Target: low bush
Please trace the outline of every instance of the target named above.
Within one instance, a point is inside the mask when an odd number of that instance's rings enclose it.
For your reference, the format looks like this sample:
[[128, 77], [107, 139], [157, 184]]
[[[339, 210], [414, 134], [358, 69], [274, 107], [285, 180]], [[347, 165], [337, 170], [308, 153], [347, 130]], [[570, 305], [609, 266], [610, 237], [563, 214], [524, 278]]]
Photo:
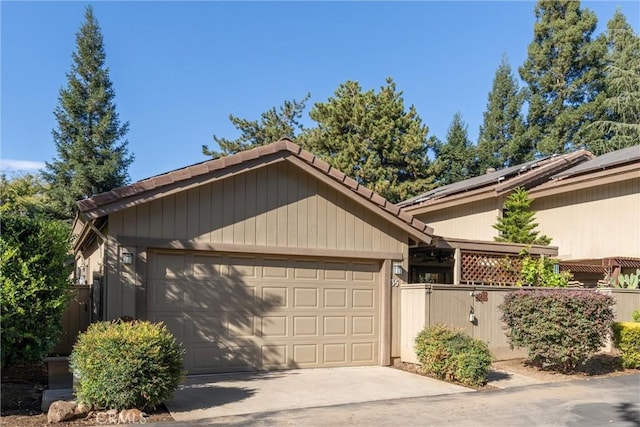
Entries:
[[622, 354], [621, 358], [623, 367], [636, 369], [640, 368], [640, 323], [630, 322], [615, 322], [613, 325], [613, 339], [615, 347], [620, 350]]
[[632, 317], [634, 322], [639, 322], [640, 324], [640, 309], [638, 310], [634, 310], [636, 311], [632, 312]]
[[171, 396], [183, 377], [182, 358], [183, 350], [163, 324], [140, 321], [111, 323], [105, 322], [91, 324], [85, 333], [80, 335], [74, 347], [70, 360], [71, 369], [77, 379], [76, 394], [79, 401], [97, 408], [115, 409], [119, 410], [133, 408], [143, 409], [155, 407]]
[[519, 291], [507, 294], [503, 303], [499, 307], [503, 314], [502, 319], [505, 323], [506, 335], [512, 348], [517, 347], [526, 348], [531, 361], [543, 367], [564, 372], [573, 372], [580, 365], [604, 346], [609, 335], [614, 317], [613, 307], [614, 301], [611, 296], [589, 291], [534, 290], [536, 291]]
[[486, 383], [492, 359], [488, 346], [483, 342], [472, 338], [460, 330], [452, 329], [442, 325], [437, 325], [429, 327], [425, 327], [416, 338], [414, 347], [418, 360], [426, 372], [448, 381], [453, 381], [472, 386], [479, 386]]

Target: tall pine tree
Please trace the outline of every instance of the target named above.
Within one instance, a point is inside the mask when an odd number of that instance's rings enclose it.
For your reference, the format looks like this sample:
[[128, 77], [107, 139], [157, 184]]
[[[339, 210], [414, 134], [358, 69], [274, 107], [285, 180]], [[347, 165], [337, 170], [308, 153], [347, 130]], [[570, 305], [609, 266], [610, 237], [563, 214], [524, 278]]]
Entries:
[[445, 144], [437, 142], [434, 149], [435, 153], [435, 160], [432, 165], [432, 169], [437, 185], [445, 185], [460, 181], [477, 175], [477, 165], [475, 157], [475, 148], [470, 141], [468, 137], [468, 127], [463, 121], [460, 113], [456, 113], [448, 130]]
[[[596, 129], [595, 137], [590, 140], [587, 146], [593, 153], [599, 155], [627, 147], [640, 144], [640, 39], [619, 9], [607, 24], [607, 60], [606, 73], [604, 81], [604, 90], [601, 95], [601, 101], [602, 111], [599, 119], [587, 130]], [[586, 134], [593, 137], [593, 131]]]
[[392, 202], [401, 201], [433, 188], [432, 179], [428, 173], [428, 128], [423, 123], [414, 107], [405, 110], [402, 92], [397, 91], [395, 83], [389, 78], [376, 94], [373, 90], [363, 91], [358, 82], [348, 81], [340, 85], [333, 96], [324, 103], [315, 103], [309, 115], [317, 123], [317, 127], [305, 132], [300, 139], [303, 146], [332, 165]]
[[531, 201], [526, 190], [522, 188], [517, 188], [506, 198], [504, 213], [502, 217], [497, 218], [497, 222], [493, 227], [500, 232], [500, 235], [494, 238], [495, 241], [527, 244], [548, 245], [552, 240], [545, 235], [539, 236], [539, 231], [534, 230], [538, 225], [535, 221], [534, 212], [530, 210]]
[[478, 169], [481, 174], [488, 168], [500, 169], [525, 162], [532, 159], [535, 153], [535, 148], [530, 145], [524, 137], [525, 127], [522, 115], [522, 108], [525, 98], [525, 92], [519, 89], [518, 83], [505, 56], [504, 55], [496, 72], [491, 91], [488, 96], [487, 108], [483, 115], [484, 120], [480, 130], [477, 147], [478, 153]]
[[229, 119], [237, 129], [241, 131], [241, 135], [233, 140], [213, 135], [213, 138], [220, 148], [220, 152], [211, 149], [206, 145], [201, 146], [203, 154], [215, 158], [232, 154], [276, 141], [285, 137], [293, 139], [300, 133], [304, 131], [303, 125], [299, 122], [310, 94], [308, 94], [301, 100], [286, 101], [278, 110], [274, 107], [261, 114], [260, 121], [242, 119], [230, 114]]
[[538, 152], [542, 154], [564, 153], [583, 147], [586, 141], [578, 136], [579, 130], [593, 121], [598, 111], [597, 105], [594, 101], [603, 86], [603, 60], [606, 46], [600, 40], [594, 41], [592, 35], [596, 27], [597, 21], [596, 15], [588, 9], [581, 9], [579, 0], [539, 0], [535, 8], [536, 22], [534, 28], [534, 37], [528, 48], [528, 56], [524, 64], [519, 68], [521, 78], [527, 83], [530, 95], [527, 122], [527, 136], [536, 146]]
[[43, 175], [50, 185], [49, 195], [61, 217], [72, 218], [76, 209], [75, 204], [77, 200], [127, 184], [128, 176], [128, 167], [134, 159], [128, 152], [128, 142], [124, 139], [128, 131], [128, 123], [120, 123], [114, 101], [115, 95], [105, 62], [106, 57], [100, 27], [93, 13], [92, 6], [87, 6], [85, 13], [85, 21], [76, 35], [76, 50], [72, 55], [73, 64], [67, 76], [67, 85], [59, 92], [59, 103], [54, 112], [58, 125], [52, 132], [57, 151], [57, 158], [47, 165]]

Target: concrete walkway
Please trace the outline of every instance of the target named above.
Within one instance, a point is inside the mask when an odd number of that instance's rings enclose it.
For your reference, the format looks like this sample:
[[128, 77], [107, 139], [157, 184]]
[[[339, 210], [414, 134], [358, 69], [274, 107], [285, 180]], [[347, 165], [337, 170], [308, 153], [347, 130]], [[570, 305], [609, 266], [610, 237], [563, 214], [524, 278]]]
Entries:
[[546, 426], [598, 427], [608, 425], [619, 427], [638, 427], [640, 423], [640, 374], [613, 377], [541, 384], [478, 392], [384, 400], [289, 410], [261, 412], [242, 415], [168, 423], [154, 424], [160, 427], [219, 425], [230, 426], [342, 426], [347, 425], [370, 426], [511, 426], [515, 427]]
[[363, 367], [305, 369], [259, 373], [211, 375], [188, 377], [186, 383], [175, 392], [174, 397], [166, 405], [176, 421], [189, 421], [264, 412], [317, 407], [324, 407], [354, 403], [473, 392], [471, 389], [391, 368], [373, 366]]

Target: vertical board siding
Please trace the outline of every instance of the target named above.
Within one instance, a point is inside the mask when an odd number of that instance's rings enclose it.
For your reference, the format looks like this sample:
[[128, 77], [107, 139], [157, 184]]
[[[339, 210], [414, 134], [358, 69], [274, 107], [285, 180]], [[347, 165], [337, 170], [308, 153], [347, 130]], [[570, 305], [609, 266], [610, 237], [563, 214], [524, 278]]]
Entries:
[[497, 232], [492, 226], [501, 212], [501, 205], [499, 200], [495, 198], [460, 205], [436, 211], [416, 215], [416, 217], [435, 229], [438, 235], [454, 238], [461, 238], [475, 240], [483, 240], [492, 241]]
[[[412, 348], [414, 338], [423, 327], [440, 324], [461, 328], [472, 337], [487, 343], [494, 357], [498, 360], [528, 356], [525, 349], [510, 349], [501, 318], [502, 314], [499, 308], [508, 293], [521, 290], [521, 288], [508, 287], [449, 285], [423, 285], [402, 285], [400, 289], [401, 321], [400, 335], [401, 339], [401, 357], [403, 361], [415, 363], [415, 353]], [[615, 300], [615, 321], [629, 321], [633, 310], [640, 306], [640, 291], [623, 289], [598, 289], [598, 292], [612, 295]], [[475, 323], [468, 322], [470, 307], [472, 307], [476, 319]], [[426, 315], [420, 313], [420, 307], [425, 307]], [[476, 298], [476, 295], [483, 293], [481, 298]], [[570, 293], [576, 290], [567, 289]]]
[[183, 240], [206, 243], [220, 243], [246, 245], [277, 246], [290, 248], [329, 249], [356, 251], [406, 252], [407, 234], [331, 187], [316, 179], [300, 168], [287, 162], [282, 162], [254, 171], [250, 171], [158, 199], [111, 215], [115, 225], [112, 230], [113, 237], [121, 236]]
[[551, 244], [559, 247], [559, 258], [567, 260], [619, 256], [640, 257], [640, 222], [637, 217], [640, 206], [640, 178], [630, 180], [613, 183], [536, 199], [532, 202], [532, 208], [536, 213], [536, 220], [539, 224], [539, 231], [553, 239]]

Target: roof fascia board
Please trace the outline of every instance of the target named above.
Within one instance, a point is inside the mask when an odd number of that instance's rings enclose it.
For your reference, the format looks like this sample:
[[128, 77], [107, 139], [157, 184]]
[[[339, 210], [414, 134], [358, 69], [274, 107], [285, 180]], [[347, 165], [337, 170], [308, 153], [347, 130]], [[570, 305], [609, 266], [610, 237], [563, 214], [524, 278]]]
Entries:
[[458, 193], [447, 198], [437, 199], [433, 199], [422, 203], [422, 204], [403, 207], [402, 210], [413, 215], [417, 215], [434, 211], [445, 209], [463, 204], [471, 203], [492, 198], [497, 196], [497, 195], [493, 186], [491, 187], [485, 187], [464, 193]]
[[509, 253], [518, 254], [524, 249], [529, 253], [535, 255], [539, 255], [558, 256], [558, 247], [553, 246], [531, 245], [503, 242], [496, 242], [476, 240], [471, 240], [443, 237], [439, 237], [434, 239], [433, 243], [435, 247], [445, 249], [458, 249], [470, 251], [485, 252]]
[[354, 251], [328, 249], [287, 247], [281, 246], [265, 246], [233, 244], [200, 242], [189, 240], [152, 239], [127, 236], [117, 236], [118, 243], [124, 246], [128, 246], [149, 247], [159, 249], [190, 250], [198, 250], [233, 253], [267, 254], [271, 255], [333, 257], [346, 258], [391, 260], [398, 261], [403, 260], [403, 254], [400, 252]]
[[575, 177], [569, 177], [564, 179], [551, 181], [533, 189], [528, 193], [532, 199], [546, 197], [567, 192], [579, 190], [591, 187], [629, 180], [640, 177], [640, 163], [629, 164], [619, 168], [602, 170], [589, 174], [580, 175]]
[[421, 233], [418, 230], [371, 201], [367, 200], [354, 191], [349, 189], [342, 184], [321, 171], [295, 156], [292, 156], [287, 159], [294, 164], [310, 173], [319, 180], [340, 192], [342, 194], [355, 201], [359, 204], [373, 213], [380, 216], [405, 231], [410, 235], [426, 243], [431, 243], [431, 237], [429, 233], [434, 232], [430, 226], [425, 229], [426, 233]]

